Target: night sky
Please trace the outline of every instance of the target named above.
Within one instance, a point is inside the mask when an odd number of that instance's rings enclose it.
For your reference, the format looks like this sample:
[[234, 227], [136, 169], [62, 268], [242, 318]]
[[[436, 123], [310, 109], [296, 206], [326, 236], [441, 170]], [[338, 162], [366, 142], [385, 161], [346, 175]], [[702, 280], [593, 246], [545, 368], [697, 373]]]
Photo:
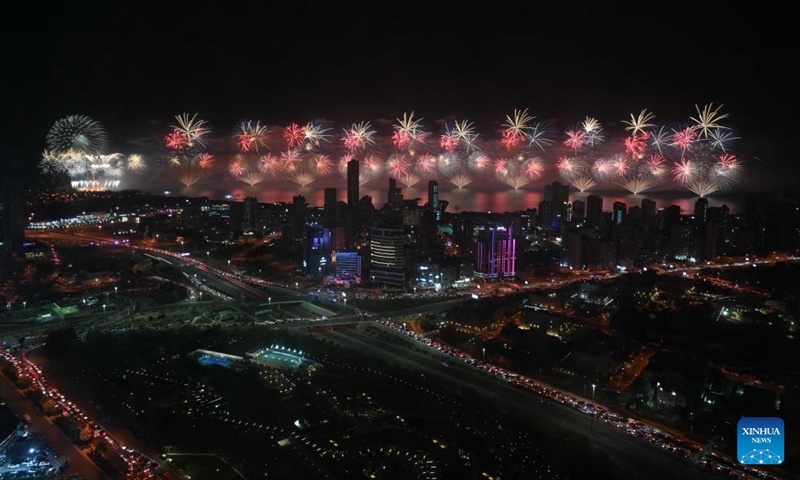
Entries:
[[0, 97], [6, 117], [0, 159], [7, 174], [31, 180], [50, 125], [60, 117], [77, 113], [89, 115], [106, 125], [113, 145], [127, 138], [161, 135], [179, 112], [197, 112], [214, 127], [232, 131], [237, 121], [253, 117], [271, 124], [302, 123], [323, 118], [343, 126], [362, 121], [392, 120], [411, 110], [427, 120], [451, 118], [472, 120], [479, 132], [493, 133], [513, 110], [526, 108], [540, 119], [554, 119], [562, 125], [579, 123], [587, 116], [597, 117], [607, 130], [623, 131], [619, 122], [646, 108], [660, 120], [685, 121], [696, 115], [695, 104], [721, 104], [741, 139], [739, 146], [757, 165], [751, 167], [765, 190], [787, 185], [798, 172], [793, 154], [796, 133], [793, 118], [797, 106], [790, 15], [760, 4], [743, 11], [696, 2], [639, 2], [622, 11], [601, 3], [557, 2], [543, 9], [536, 1], [511, 9], [511, 3], [410, 2], [298, 2], [168, 2], [146, 6], [141, 2], [117, 2], [89, 7], [70, 2], [55, 8], [31, 2], [27, 14], [3, 15], [3, 87]]

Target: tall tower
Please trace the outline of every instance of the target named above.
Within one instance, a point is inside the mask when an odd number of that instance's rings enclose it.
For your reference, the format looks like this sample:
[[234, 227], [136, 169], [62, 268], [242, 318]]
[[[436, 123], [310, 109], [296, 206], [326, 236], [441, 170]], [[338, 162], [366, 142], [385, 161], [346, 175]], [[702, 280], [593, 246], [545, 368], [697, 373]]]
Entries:
[[615, 201], [613, 204], [612, 217], [614, 225], [621, 225], [624, 221], [627, 214], [627, 205], [623, 202], [619, 201]]
[[359, 191], [359, 163], [357, 159], [352, 159], [347, 164], [347, 200], [349, 209], [355, 209], [360, 198]]
[[589, 227], [599, 227], [602, 214], [602, 210], [603, 198], [597, 195], [589, 195], [587, 199], [586, 212], [586, 222]]
[[326, 188], [324, 193], [323, 225], [326, 227], [333, 227], [337, 222], [337, 192], [336, 188]]
[[707, 216], [708, 208], [708, 199], [704, 197], [699, 197], [695, 203], [694, 217], [695, 223], [704, 223], [708, 220]]
[[439, 210], [439, 186], [437, 180], [430, 180], [428, 184], [428, 201], [427, 206], [428, 210], [432, 213], [437, 221], [441, 219], [441, 213]]

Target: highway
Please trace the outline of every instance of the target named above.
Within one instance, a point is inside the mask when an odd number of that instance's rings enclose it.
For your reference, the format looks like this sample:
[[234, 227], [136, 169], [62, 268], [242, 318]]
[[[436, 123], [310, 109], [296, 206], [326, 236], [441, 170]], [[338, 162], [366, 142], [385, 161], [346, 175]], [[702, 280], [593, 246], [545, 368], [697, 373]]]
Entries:
[[592, 417], [531, 392], [521, 389], [484, 372], [454, 361], [450, 367], [443, 367], [438, 359], [417, 352], [410, 348], [383, 341], [376, 337], [352, 329], [348, 330], [326, 331], [314, 334], [333, 340], [346, 347], [380, 357], [404, 367], [413, 368], [454, 387], [471, 387], [486, 398], [493, 407], [523, 421], [534, 431], [545, 427], [553, 434], [569, 431], [588, 435], [593, 445], [609, 455], [620, 468], [626, 478], [647, 480], [684, 478], [691, 479], [712, 479], [720, 477], [694, 467], [689, 461], [640, 439], [627, 435], [624, 431], [600, 421], [592, 421]]

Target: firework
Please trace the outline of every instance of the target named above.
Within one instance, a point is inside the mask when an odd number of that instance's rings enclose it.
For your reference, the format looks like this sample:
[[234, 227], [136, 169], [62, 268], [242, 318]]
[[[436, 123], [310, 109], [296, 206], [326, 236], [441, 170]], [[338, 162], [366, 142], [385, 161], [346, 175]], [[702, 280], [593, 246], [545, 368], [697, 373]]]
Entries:
[[410, 170], [412, 166], [411, 162], [408, 161], [405, 156], [401, 155], [396, 155], [389, 159], [387, 163], [388, 174], [395, 178], [399, 178], [410, 173]]
[[281, 171], [282, 165], [281, 160], [273, 155], [268, 153], [259, 157], [257, 166], [259, 171], [263, 173], [268, 173], [274, 176]]
[[586, 133], [582, 130], [569, 130], [566, 132], [567, 136], [567, 140], [564, 141], [564, 145], [573, 150], [576, 154], [578, 150], [586, 144]]
[[621, 186], [631, 193], [637, 195], [646, 190], [650, 189], [653, 185], [650, 179], [638, 176], [622, 176], [616, 183]]
[[681, 150], [682, 155], [691, 149], [693, 144], [698, 136], [697, 131], [691, 127], [687, 127], [677, 130], [673, 130], [671, 145]]
[[527, 175], [516, 173], [511, 173], [513, 174], [508, 174], [502, 177], [502, 181], [513, 188], [515, 190], [519, 189], [530, 183], [530, 179]]
[[451, 125], [445, 125], [445, 133], [440, 138], [440, 146], [445, 149], [448, 153], [453, 153], [462, 146], [467, 153], [475, 149], [475, 141], [478, 136], [472, 122], [464, 120], [460, 122], [458, 120]]
[[317, 175], [321, 175], [320, 176], [329, 174], [333, 169], [333, 163], [328, 156], [323, 154], [318, 154], [312, 159], [313, 167]]
[[85, 115], [70, 115], [55, 122], [46, 135], [47, 146], [51, 154], [56, 155], [66, 154], [71, 151], [86, 154], [97, 154], [106, 148], [108, 141], [106, 130], [99, 122]]
[[722, 104], [714, 110], [713, 103], [705, 106], [701, 112], [699, 106], [695, 105], [698, 116], [689, 118], [696, 124], [692, 128], [698, 132], [698, 138], [704, 139], [709, 137], [712, 131], [716, 129], [723, 129], [727, 128], [716, 123], [728, 117], [728, 114], [718, 114], [719, 110], [724, 106]]
[[674, 162], [674, 166], [672, 171], [673, 177], [676, 182], [685, 184], [694, 178], [695, 174], [695, 167], [693, 163], [689, 160], [684, 158], [679, 162]]
[[407, 187], [411, 187], [420, 181], [422, 179], [414, 173], [408, 173], [401, 176], [396, 179]]
[[291, 149], [284, 152], [281, 152], [280, 157], [284, 170], [292, 172], [293, 171], [298, 170], [303, 159], [298, 150], [294, 149]]
[[528, 129], [527, 133], [528, 145], [537, 147], [543, 151], [548, 147], [552, 146], [555, 142], [550, 136], [550, 129], [545, 123], [535, 123]]
[[306, 142], [306, 149], [310, 149], [314, 146], [319, 147], [322, 142], [328, 142], [330, 135], [326, 133], [332, 129], [324, 128], [320, 125], [310, 122], [303, 128], [304, 139]]
[[239, 179], [251, 186], [254, 186], [264, 180], [264, 177], [260, 173], [251, 171], [246, 171]]
[[658, 150], [659, 154], [664, 154], [664, 149], [671, 146], [671, 142], [672, 136], [668, 131], [666, 126], [660, 126], [655, 128], [652, 132], [650, 136], [650, 147], [654, 148]]
[[237, 155], [231, 159], [229, 166], [229, 172], [232, 176], [239, 177], [245, 174], [248, 170], [245, 159], [241, 156]]
[[145, 166], [143, 158], [140, 154], [133, 154], [128, 157], [128, 162], [127, 166], [128, 170], [135, 171], [141, 171]]
[[603, 142], [604, 138], [602, 126], [597, 119], [591, 117], [587, 117], [581, 125], [583, 131], [585, 135], [585, 144], [591, 147], [596, 146]]
[[385, 166], [377, 156], [373, 155], [368, 155], [362, 159], [360, 163], [361, 168], [360, 170], [366, 174], [369, 179], [380, 177], [379, 176], [383, 173]]
[[650, 136], [651, 135], [647, 132], [639, 134], [635, 134], [625, 138], [625, 143], [626, 153], [631, 156], [632, 159], [636, 160], [640, 159], [644, 156], [645, 150], [647, 147]]
[[213, 166], [214, 160], [214, 155], [209, 153], [202, 153], [198, 158], [198, 166], [203, 169], [209, 169]]
[[183, 150], [189, 144], [189, 140], [185, 133], [181, 130], [176, 129], [169, 134], [165, 136], [164, 140], [167, 148], [174, 150]]
[[201, 177], [199, 173], [195, 172], [185, 172], [179, 176], [178, 180], [184, 187], [189, 188], [193, 186]]
[[416, 162], [414, 168], [418, 171], [425, 174], [433, 174], [436, 169], [436, 157], [432, 155], [428, 154], [423, 154], [414, 158]]
[[714, 128], [709, 135], [709, 139], [713, 147], [724, 152], [727, 152], [739, 138], [735, 135], [731, 129]]
[[506, 116], [506, 121], [503, 125], [505, 128], [502, 134], [502, 142], [508, 150], [516, 146], [527, 138], [527, 133], [529, 129], [528, 125], [535, 117], [529, 115], [527, 109], [520, 111], [514, 109], [513, 117], [511, 116]]
[[342, 140], [347, 150], [352, 153], [365, 148], [368, 145], [374, 144], [376, 142], [373, 138], [376, 133], [371, 127], [369, 122], [362, 122], [358, 124], [353, 123], [349, 129], [344, 129], [344, 136]]
[[298, 170], [294, 173], [290, 174], [289, 177], [292, 181], [304, 188], [313, 182], [316, 178], [311, 172], [301, 171]]
[[465, 172], [457, 172], [447, 177], [447, 180], [459, 189], [463, 189], [465, 187], [473, 181], [473, 177]]
[[421, 119], [414, 119], [414, 111], [410, 114], [404, 113], [402, 119], [396, 119], [397, 123], [393, 127], [394, 131], [392, 138], [393, 144], [399, 149], [409, 148], [415, 142], [423, 143], [426, 135], [421, 129], [420, 125]]
[[576, 177], [569, 183], [581, 192], [584, 192], [592, 189], [597, 183], [592, 176], [585, 175], [581, 175]]
[[631, 135], [643, 134], [647, 128], [655, 126], [654, 124], [649, 123], [655, 118], [653, 114], [648, 112], [644, 108], [637, 117], [630, 113], [631, 121], [623, 121], [623, 123], [629, 126], [624, 129], [631, 131]]
[[191, 115], [191, 119], [187, 113], [183, 113], [175, 117], [179, 125], [173, 125], [172, 128], [177, 131], [181, 131], [186, 137], [188, 145], [192, 146], [195, 141], [202, 146], [204, 146], [201, 139], [211, 131], [206, 127], [207, 123], [205, 120], [197, 119], [197, 114]]
[[284, 138], [286, 141], [289, 149], [296, 147], [303, 143], [305, 136], [305, 129], [296, 123], [292, 123], [284, 128], [283, 133]]
[[254, 121], [249, 120], [240, 122], [237, 126], [237, 130], [235, 136], [237, 145], [241, 152], [246, 153], [254, 150], [257, 152], [262, 148], [266, 148], [267, 144], [267, 135], [269, 132], [268, 127], [260, 125], [260, 121]]

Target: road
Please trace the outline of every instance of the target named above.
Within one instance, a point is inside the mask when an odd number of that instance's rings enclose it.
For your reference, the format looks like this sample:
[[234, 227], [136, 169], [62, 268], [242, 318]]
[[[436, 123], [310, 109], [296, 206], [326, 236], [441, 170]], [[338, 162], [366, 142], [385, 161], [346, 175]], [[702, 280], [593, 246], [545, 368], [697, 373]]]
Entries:
[[472, 387], [496, 407], [527, 423], [534, 431], [544, 423], [555, 433], [569, 431], [589, 435], [591, 427], [594, 432], [590, 436], [593, 445], [609, 455], [624, 473], [627, 478], [656, 480], [681, 478], [694, 479], [711, 479], [719, 477], [695, 468], [689, 461], [649, 443], [628, 435], [622, 430], [599, 421], [592, 422], [592, 417], [585, 414], [509, 384], [474, 368], [455, 362], [449, 367], [442, 367], [439, 360], [414, 351], [410, 348], [386, 342], [356, 330], [340, 330], [317, 333], [319, 335], [337, 342], [344, 346], [420, 370], [431, 377], [459, 387]]
[[97, 465], [66, 437], [67, 436], [37, 409], [29, 399], [25, 397], [5, 375], [0, 372], [0, 393], [10, 409], [21, 419], [26, 414], [31, 415], [31, 423], [29, 429], [32, 434], [41, 434], [44, 440], [55, 448], [62, 460], [67, 460], [70, 466], [65, 470], [65, 474], [71, 474], [76, 473], [81, 475], [87, 480], [108, 480], [109, 477], [102, 472]]

